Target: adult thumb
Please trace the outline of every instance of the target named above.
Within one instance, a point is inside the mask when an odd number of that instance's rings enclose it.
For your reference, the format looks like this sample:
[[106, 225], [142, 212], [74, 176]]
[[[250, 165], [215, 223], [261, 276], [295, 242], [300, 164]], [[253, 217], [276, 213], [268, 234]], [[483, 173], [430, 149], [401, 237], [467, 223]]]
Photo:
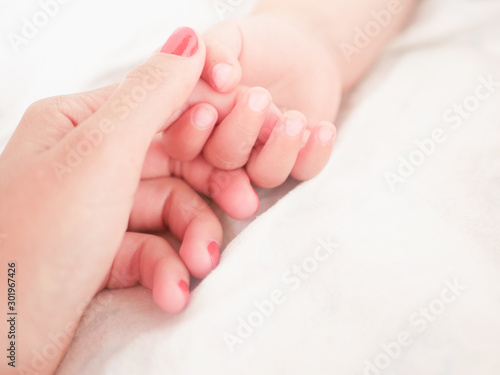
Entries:
[[95, 163], [119, 166], [116, 162], [133, 158], [140, 164], [155, 134], [167, 125], [170, 117], [176, 114], [186, 101], [199, 79], [203, 68], [206, 50], [204, 42], [194, 30], [185, 27], [176, 30], [160, 50], [156, 52], [145, 62], [131, 71], [103, 105], [89, 118], [79, 125], [60, 142], [57, 159], [64, 164], [70, 152], [72, 157], [81, 160], [80, 164], [96, 165]]

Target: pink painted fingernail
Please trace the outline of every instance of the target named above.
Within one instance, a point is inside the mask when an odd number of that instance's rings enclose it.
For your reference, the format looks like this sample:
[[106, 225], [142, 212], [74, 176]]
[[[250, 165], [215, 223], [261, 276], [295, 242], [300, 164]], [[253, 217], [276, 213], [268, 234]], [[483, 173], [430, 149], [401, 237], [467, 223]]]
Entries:
[[289, 117], [291, 118], [286, 118], [285, 123], [285, 130], [288, 135], [292, 137], [298, 136], [301, 132], [305, 126], [305, 122], [302, 119], [298, 118], [293, 118]]
[[198, 39], [197, 35], [193, 29], [187, 27], [183, 27], [174, 31], [173, 33], [166, 42], [161, 49], [160, 52], [179, 56], [184, 57], [190, 57], [194, 55], [198, 50]]
[[221, 89], [226, 85], [230, 78], [233, 70], [233, 66], [229, 64], [225, 63], [218, 63], [212, 67], [212, 77], [217, 89]]
[[215, 269], [219, 262], [220, 255], [219, 244], [215, 241], [213, 241], [209, 243], [208, 247], [208, 251], [211, 259], [212, 265], [212, 269]]
[[255, 112], [259, 113], [263, 111], [268, 107], [271, 102], [271, 98], [267, 91], [263, 91], [262, 89], [258, 90], [255, 90], [250, 92], [248, 98], [248, 104], [251, 110]]
[[318, 137], [320, 141], [323, 145], [327, 145], [332, 139], [336, 131], [335, 125], [331, 124], [324, 124], [326, 125], [322, 125], [318, 131]]
[[181, 279], [178, 284], [178, 286], [181, 291], [184, 295], [186, 301], [188, 300], [189, 296], [189, 287], [186, 281]]
[[195, 110], [194, 114], [193, 115], [193, 124], [198, 128], [203, 130], [206, 129], [215, 123], [217, 119], [217, 115], [211, 110], [203, 106]]

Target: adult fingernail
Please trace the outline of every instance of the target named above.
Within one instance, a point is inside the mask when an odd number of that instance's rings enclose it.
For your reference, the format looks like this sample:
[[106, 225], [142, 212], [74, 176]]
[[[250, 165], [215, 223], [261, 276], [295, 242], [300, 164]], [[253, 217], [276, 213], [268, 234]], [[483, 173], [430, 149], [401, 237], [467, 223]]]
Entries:
[[326, 125], [322, 125], [318, 131], [318, 137], [321, 143], [324, 145], [328, 144], [333, 138], [334, 134], [335, 134], [336, 130], [335, 126], [332, 124], [324, 124]]
[[215, 123], [217, 119], [217, 115], [211, 110], [207, 108], [202, 106], [195, 110], [195, 111], [193, 115], [193, 124], [198, 128], [203, 130], [206, 129], [211, 126]]
[[174, 32], [169, 38], [163, 46], [160, 51], [163, 53], [185, 57], [190, 57], [194, 55], [198, 50], [198, 39], [197, 35], [193, 29], [187, 27], [183, 27], [174, 31]]
[[180, 280], [178, 284], [179, 289], [180, 289], [184, 296], [186, 301], [188, 300], [189, 296], [189, 287], [186, 281], [184, 280]]
[[213, 241], [209, 243], [208, 247], [208, 251], [211, 259], [212, 265], [212, 269], [213, 269], [218, 265], [220, 256], [219, 244], [215, 241]]
[[305, 121], [299, 118], [294, 118], [290, 117], [285, 120], [285, 130], [288, 135], [292, 137], [298, 136], [301, 132], [305, 126]]
[[219, 63], [215, 65], [214, 65], [212, 69], [212, 74], [213, 80], [217, 89], [222, 89], [227, 83], [231, 76], [233, 68], [233, 66], [229, 64], [225, 63]]
[[249, 94], [248, 99], [248, 104], [251, 110], [255, 112], [259, 113], [263, 111], [268, 107], [271, 102], [271, 98], [269, 93], [266, 91], [264, 91], [261, 89], [253, 91], [252, 90]]

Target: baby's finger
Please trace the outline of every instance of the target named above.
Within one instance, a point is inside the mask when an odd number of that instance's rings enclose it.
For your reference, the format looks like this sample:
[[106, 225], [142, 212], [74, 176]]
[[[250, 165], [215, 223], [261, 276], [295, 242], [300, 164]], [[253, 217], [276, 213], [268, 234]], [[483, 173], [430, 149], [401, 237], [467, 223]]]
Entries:
[[242, 220], [250, 217], [255, 214], [259, 207], [259, 199], [251, 184], [250, 180], [244, 169], [239, 169], [227, 171], [216, 168], [205, 160], [203, 156], [199, 156], [193, 160], [186, 162], [177, 161], [168, 156], [161, 143], [161, 135], [158, 135], [148, 150], [142, 172], [142, 178], [147, 179], [172, 176], [178, 177], [184, 180], [195, 190], [213, 199], [218, 206], [231, 217], [237, 220]]
[[215, 26], [204, 35], [207, 50], [206, 61], [202, 76], [214, 89], [220, 92], [228, 92], [234, 89], [240, 82], [242, 75], [241, 67], [238, 59], [241, 51], [241, 35], [235, 22], [226, 22]]
[[205, 103], [200, 103], [191, 108], [187, 111], [169, 127], [166, 131], [162, 133], [162, 140], [163, 146], [167, 154], [171, 157], [178, 160], [185, 161], [194, 159], [201, 151], [211, 132], [217, 120], [218, 115], [216, 110], [212, 105]]
[[247, 172], [253, 183], [262, 188], [273, 188], [282, 184], [288, 177], [296, 161], [299, 152], [306, 123], [305, 116], [296, 111], [288, 111], [277, 124], [268, 140], [260, 149], [256, 149], [252, 154], [246, 166]]
[[243, 168], [228, 171], [215, 168], [200, 155], [192, 161], [184, 163], [182, 170], [182, 178], [192, 187], [206, 196], [211, 197], [218, 206], [231, 217], [237, 220], [243, 220], [248, 218], [255, 214], [259, 208], [259, 198], [252, 186], [249, 177]]
[[272, 100], [271, 96], [267, 90], [259, 87], [254, 87], [248, 91], [236, 105], [232, 112], [215, 128], [204, 148], [204, 155], [207, 161], [216, 167], [227, 170], [242, 167], [246, 163], [259, 134]]
[[317, 175], [326, 165], [330, 157], [336, 134], [336, 127], [331, 123], [326, 121], [321, 123], [311, 131], [311, 133], [305, 145], [300, 151], [295, 164], [290, 175], [296, 179], [302, 181], [310, 179]]
[[150, 180], [143, 180], [137, 190], [129, 221], [129, 229], [136, 231], [163, 231], [168, 228], [178, 239], [183, 240], [179, 252], [180, 256], [193, 276], [199, 278], [207, 276], [216, 266], [219, 260], [219, 245], [222, 240], [222, 227], [214, 213], [198, 194], [193, 191], [185, 182], [176, 178], [161, 178]]
[[104, 285], [110, 289], [130, 287], [139, 283], [151, 290], [154, 301], [165, 311], [171, 313], [179, 313], [185, 308], [189, 299], [189, 272], [177, 253], [167, 241], [160, 237], [148, 234], [127, 232], [118, 251]]

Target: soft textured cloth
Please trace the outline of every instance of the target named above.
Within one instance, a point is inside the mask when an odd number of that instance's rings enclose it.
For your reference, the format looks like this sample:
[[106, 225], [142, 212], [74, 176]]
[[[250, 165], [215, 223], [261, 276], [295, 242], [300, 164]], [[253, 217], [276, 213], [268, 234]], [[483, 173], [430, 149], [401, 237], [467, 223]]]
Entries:
[[[263, 201], [260, 214], [252, 220], [237, 223], [221, 215], [226, 232], [225, 249], [218, 268], [193, 291], [188, 309], [176, 317], [164, 313], [154, 306], [149, 292], [141, 288], [102, 292], [88, 308], [58, 375], [215, 374], [315, 374], [496, 375], [500, 373], [500, 50], [500, 3], [495, 0], [428, 0], [423, 3], [411, 27], [392, 44], [361, 85], [342, 105], [338, 140], [331, 161], [318, 178], [299, 185], [290, 181], [279, 190], [260, 192]], [[175, 26], [185, 23], [204, 28], [218, 18], [209, 0], [191, 8], [188, 2], [144, 1], [130, 7], [116, 1], [106, 3], [91, 1], [99, 12], [96, 23], [91, 21], [87, 3], [69, 3], [61, 16], [20, 53], [31, 54], [44, 50], [61, 55], [61, 61], [41, 68], [25, 57], [16, 57], [24, 66], [13, 63], [9, 87], [2, 89], [2, 115], [14, 125], [27, 102], [50, 93], [70, 92], [120, 79], [124, 68], [148, 55]], [[59, 32], [79, 19], [72, 27], [85, 29], [81, 40], [66, 42], [81, 43], [80, 54], [64, 55]], [[60, 72], [55, 82], [40, 76], [53, 70]], [[118, 74], [106, 74], [111, 66], [120, 68]], [[105, 22], [109, 23], [109, 35], [101, 35]], [[29, 78], [18, 69], [27, 68]]]

